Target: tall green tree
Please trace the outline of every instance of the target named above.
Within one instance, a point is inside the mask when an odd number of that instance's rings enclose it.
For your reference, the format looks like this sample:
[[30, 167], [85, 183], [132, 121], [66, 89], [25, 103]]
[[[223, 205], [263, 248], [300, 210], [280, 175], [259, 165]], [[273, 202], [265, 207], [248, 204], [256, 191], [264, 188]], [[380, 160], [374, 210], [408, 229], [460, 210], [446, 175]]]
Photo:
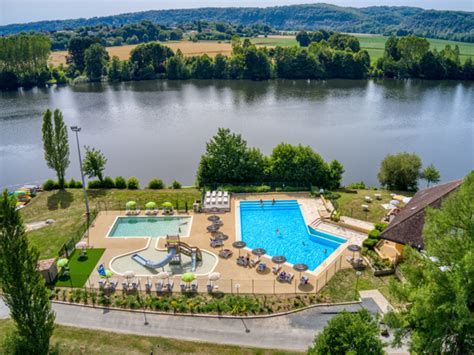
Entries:
[[108, 71], [108, 77], [110, 81], [115, 82], [119, 81], [121, 80], [122, 72], [122, 63], [118, 57], [113, 55], [109, 70]]
[[166, 68], [168, 79], [175, 80], [182, 79], [188, 79], [191, 75], [190, 70], [187, 65], [186, 60], [182, 54], [181, 50], [179, 48], [175, 55], [169, 58], [166, 64]]
[[87, 36], [75, 36], [70, 39], [68, 46], [68, 55], [67, 60], [68, 64], [72, 64], [79, 72], [83, 71], [85, 67], [85, 51], [93, 44], [99, 42], [98, 38], [95, 38]]
[[365, 308], [355, 313], [350, 313], [345, 311], [337, 315], [332, 319], [328, 323], [321, 334], [317, 335], [312, 346], [308, 351], [308, 355], [318, 355], [361, 354], [381, 355], [384, 354], [383, 348], [383, 344], [378, 335], [379, 328], [376, 320]]
[[57, 109], [53, 113], [48, 108], [43, 115], [42, 131], [44, 152], [44, 157], [48, 167], [51, 169], [55, 170], [58, 180], [59, 188], [64, 188], [65, 184], [65, 173], [70, 163], [69, 156], [69, 146], [67, 130], [61, 111]]
[[107, 64], [109, 60], [109, 56], [107, 51], [105, 49], [101, 44], [95, 43], [97, 44], [92, 44], [89, 48], [85, 50], [84, 56], [85, 68], [85, 72], [90, 81], [100, 81], [102, 76], [106, 73]]
[[302, 48], [303, 47], [307, 47], [311, 43], [311, 39], [309, 35], [306, 31], [299, 31], [296, 36], [296, 40]]
[[421, 178], [427, 182], [427, 187], [429, 187], [430, 183], [437, 183], [440, 181], [441, 175], [440, 177], [440, 172], [437, 170], [433, 164], [431, 164], [426, 167], [425, 167], [421, 173]]
[[30, 248], [20, 213], [16, 208], [16, 199], [8, 196], [6, 189], [0, 199], [0, 285], [2, 292], [1, 297], [9, 308], [11, 317], [15, 325], [13, 343], [14, 349], [7, 349], [15, 354], [33, 354], [44, 355], [48, 354], [50, 338], [54, 329], [55, 316], [51, 309], [48, 292], [43, 276], [37, 271], [37, 265], [39, 253], [35, 248]]
[[412, 153], [412, 154], [404, 152], [392, 155], [387, 155], [381, 163], [380, 169], [378, 174], [378, 178], [382, 186], [385, 186], [391, 189], [406, 191], [407, 190], [417, 190], [417, 184], [421, 174], [422, 161], [416, 154]]
[[90, 178], [97, 177], [101, 183], [103, 181], [103, 174], [107, 161], [107, 159], [103, 153], [99, 150], [97, 150], [88, 146], [85, 146], [86, 153], [83, 162], [83, 169], [85, 174]]
[[430, 209], [426, 211], [423, 233], [426, 256], [408, 247], [405, 253], [405, 261], [400, 267], [407, 282], [391, 286], [393, 292], [403, 302], [410, 304], [405, 310], [390, 314], [386, 320], [396, 331], [395, 343], [398, 344], [407, 334], [411, 335], [411, 352], [419, 354], [474, 354], [474, 171], [465, 177], [461, 187], [444, 200], [440, 209]]

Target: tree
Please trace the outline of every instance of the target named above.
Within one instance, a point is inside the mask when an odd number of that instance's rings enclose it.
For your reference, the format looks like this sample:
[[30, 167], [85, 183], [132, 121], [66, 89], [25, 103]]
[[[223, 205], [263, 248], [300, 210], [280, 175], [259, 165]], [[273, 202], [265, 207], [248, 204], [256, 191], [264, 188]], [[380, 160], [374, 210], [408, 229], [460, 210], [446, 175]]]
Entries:
[[227, 76], [227, 58], [219, 52], [214, 59], [214, 78], [219, 79], [225, 79]]
[[345, 170], [344, 169], [343, 165], [338, 161], [337, 160], [333, 160], [329, 165], [329, 188], [331, 189], [335, 189], [340, 188], [343, 174]]
[[175, 55], [169, 58], [166, 64], [166, 68], [168, 79], [175, 80], [181, 79], [181, 80], [190, 78], [190, 71], [186, 63], [186, 60], [182, 54], [181, 50], [179, 48]]
[[398, 39], [397, 37], [392, 35], [387, 40], [385, 44], [385, 56], [394, 60], [397, 61], [400, 59], [400, 53], [398, 49]]
[[98, 42], [98, 38], [74, 36], [70, 40], [68, 46], [68, 55], [67, 62], [74, 65], [76, 69], [82, 72], [85, 66], [85, 61], [84, 57], [85, 55], [85, 51], [93, 44]]
[[67, 129], [63, 119], [63, 116], [60, 110], [56, 109], [53, 114], [48, 108], [43, 115], [42, 133], [43, 137], [44, 156], [48, 167], [51, 169], [55, 170], [57, 175], [59, 188], [64, 188], [65, 184], [65, 172], [70, 163], [69, 158], [69, 149]]
[[3, 300], [10, 310], [10, 314], [15, 324], [14, 339], [14, 349], [8, 349], [17, 354], [48, 354], [50, 338], [54, 329], [55, 316], [51, 309], [48, 292], [43, 277], [37, 270], [37, 265], [39, 253], [36, 249], [30, 247], [28, 241], [20, 214], [16, 207], [16, 199], [8, 196], [7, 190], [5, 190], [0, 200], [1, 207], [0, 214], [0, 281]]
[[213, 76], [213, 64], [211, 59], [207, 54], [203, 54], [202, 56], [196, 58], [196, 60], [193, 67], [193, 77], [199, 79], [211, 79]]
[[381, 166], [378, 174], [378, 178], [382, 186], [386, 186], [390, 189], [400, 190], [404, 191], [409, 190], [417, 190], [417, 182], [420, 177], [420, 171], [422, 164], [421, 159], [416, 154], [412, 153], [412, 154], [404, 152], [393, 155], [387, 155], [381, 163]]
[[101, 151], [94, 148], [90, 148], [89, 146], [85, 146], [86, 152], [85, 157], [83, 161], [83, 165], [84, 173], [90, 178], [97, 177], [102, 184], [103, 181], [103, 172], [105, 168], [107, 162], [106, 158]]
[[421, 176], [422, 179], [427, 181], [427, 187], [429, 187], [430, 183], [438, 183], [440, 180], [440, 174], [433, 164], [430, 164], [422, 171]]
[[197, 176], [197, 182], [199, 186], [207, 186], [220, 183], [225, 184], [248, 182], [261, 182], [264, 175], [265, 159], [259, 150], [255, 149], [249, 149], [245, 140], [239, 134], [231, 133], [230, 129], [219, 128], [217, 133], [206, 145], [206, 152], [201, 158], [198, 169]]
[[329, 321], [322, 333], [316, 336], [312, 347], [308, 350], [308, 354], [312, 355], [351, 354], [384, 354], [383, 348], [383, 344], [378, 335], [379, 329], [376, 319], [365, 309], [362, 309], [355, 313], [351, 313], [344, 311], [339, 314]]
[[[474, 247], [474, 171], [465, 177], [458, 191], [454, 192], [443, 201], [440, 209], [430, 209], [426, 211], [423, 233], [426, 255], [406, 247], [406, 261], [400, 266], [407, 283], [391, 285], [392, 291], [401, 301], [411, 305], [402, 311], [390, 314], [386, 319], [389, 325], [395, 328], [395, 344], [399, 344], [404, 335], [411, 334], [411, 352], [421, 354], [472, 354], [474, 350]], [[437, 257], [431, 259], [427, 256]]]
[[85, 70], [86, 74], [90, 81], [100, 81], [100, 80], [106, 69], [107, 63], [109, 59], [108, 53], [102, 45], [97, 43], [92, 45], [87, 49], [85, 51], [84, 58], [85, 66]]
[[110, 81], [115, 82], [120, 81], [120, 80], [122, 76], [122, 63], [118, 57], [113, 55], [109, 70], [108, 71], [108, 77]]
[[307, 32], [305, 31], [301, 31], [296, 34], [296, 39], [302, 48], [303, 47], [307, 47], [311, 43], [311, 39]]

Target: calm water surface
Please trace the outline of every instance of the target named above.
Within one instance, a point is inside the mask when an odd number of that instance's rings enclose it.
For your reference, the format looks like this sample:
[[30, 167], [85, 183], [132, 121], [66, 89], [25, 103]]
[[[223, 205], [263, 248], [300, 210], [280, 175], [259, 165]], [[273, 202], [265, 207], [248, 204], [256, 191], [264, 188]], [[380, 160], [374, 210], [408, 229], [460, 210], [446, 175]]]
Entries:
[[[414, 81], [365, 81], [332, 80], [328, 81], [280, 81], [258, 82], [234, 81], [191, 81], [181, 82], [159, 81], [57, 87], [5, 93], [0, 93], [0, 183], [2, 187], [29, 182], [41, 181], [55, 175], [44, 163], [41, 136], [41, 115], [46, 108], [60, 108], [68, 125], [79, 125], [83, 128], [80, 137], [82, 145], [91, 145], [103, 151], [108, 159], [106, 175], [138, 176], [144, 186], [151, 177], [159, 177], [169, 184], [174, 178], [185, 184], [193, 184], [200, 155], [205, 151], [205, 144], [219, 127], [227, 127], [243, 135], [250, 145], [258, 147], [266, 154], [279, 142], [299, 143], [311, 146], [327, 160], [338, 159], [345, 165], [345, 183], [362, 180], [373, 185], [377, 184], [376, 176], [380, 162], [386, 154], [402, 151], [416, 152], [426, 164], [432, 163], [440, 169], [443, 181], [461, 177], [474, 168], [474, 83]], [[75, 138], [70, 134], [71, 150], [71, 165], [67, 172], [68, 177], [79, 178]]]

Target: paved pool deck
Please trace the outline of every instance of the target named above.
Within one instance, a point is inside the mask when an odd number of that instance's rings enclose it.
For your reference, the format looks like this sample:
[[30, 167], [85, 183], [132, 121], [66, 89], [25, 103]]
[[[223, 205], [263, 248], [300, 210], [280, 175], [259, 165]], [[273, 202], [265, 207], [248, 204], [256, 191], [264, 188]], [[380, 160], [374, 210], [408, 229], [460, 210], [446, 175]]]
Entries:
[[[281, 283], [276, 280], [276, 276], [268, 269], [263, 273], [258, 273], [255, 268], [238, 266], [235, 262], [240, 250], [231, 247], [236, 238], [236, 214], [240, 201], [245, 200], [275, 199], [280, 200], [297, 199], [300, 205], [307, 224], [319, 218], [318, 209], [320, 205], [317, 199], [311, 198], [308, 193], [276, 193], [274, 194], [237, 194], [232, 196], [232, 211], [219, 214], [224, 224], [219, 230], [230, 237], [224, 243], [226, 248], [231, 249], [234, 253], [232, 257], [228, 259], [218, 258], [218, 263], [212, 271], [218, 271], [221, 275], [221, 279], [215, 283], [221, 292], [259, 293], [264, 294], [283, 293], [307, 293], [316, 292], [322, 288], [339, 269], [352, 267], [346, 260], [346, 256], [353, 255], [346, 248], [348, 244], [356, 243], [360, 244], [365, 236], [360, 233], [336, 226], [323, 224], [320, 229], [348, 239], [348, 241], [339, 248], [314, 271], [304, 273], [310, 278], [309, 285], [299, 287], [299, 274], [293, 270], [290, 264], [283, 264], [282, 270], [296, 273], [292, 283]], [[90, 229], [90, 245], [97, 248], [107, 248], [97, 266], [103, 263], [108, 269], [112, 259], [116, 256], [146, 248], [149, 238], [107, 238], [109, 230], [118, 216], [125, 216], [124, 211], [101, 211]], [[210, 223], [207, 218], [212, 214], [202, 213], [190, 214], [193, 218], [189, 237], [182, 237], [181, 240], [191, 246], [196, 246], [217, 256], [221, 248], [212, 249], [208, 243], [211, 235], [206, 228]], [[207, 275], [198, 276], [198, 291], [206, 292]], [[99, 275], [95, 270], [88, 281], [87, 286], [98, 287]], [[159, 238], [158, 249], [165, 249], [165, 238]], [[263, 255], [262, 260], [272, 267], [271, 259]], [[139, 278], [143, 290], [147, 277]], [[176, 287], [180, 283], [178, 275], [174, 279]], [[244, 249], [240, 251], [244, 256], [250, 250]], [[113, 276], [121, 283], [122, 278], [118, 275]]]

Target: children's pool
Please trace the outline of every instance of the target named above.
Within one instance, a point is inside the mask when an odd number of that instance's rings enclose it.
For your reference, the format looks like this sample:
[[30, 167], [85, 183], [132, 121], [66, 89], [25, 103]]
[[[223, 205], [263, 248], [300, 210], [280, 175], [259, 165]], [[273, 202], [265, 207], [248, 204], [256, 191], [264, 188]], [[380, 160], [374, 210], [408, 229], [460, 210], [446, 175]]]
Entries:
[[191, 221], [191, 217], [185, 216], [135, 216], [133, 217], [117, 217], [117, 218], [108, 235], [110, 237], [160, 237], [168, 235], [178, 235], [185, 236], [189, 235]]
[[347, 241], [343, 238], [319, 231], [307, 226], [305, 222], [297, 200], [279, 200], [274, 203], [270, 201], [263, 201], [263, 204], [258, 201], [240, 201], [240, 210], [241, 236], [249, 249], [258, 248], [264, 248], [269, 256], [284, 255], [290, 264], [303, 263], [308, 265], [309, 270], [314, 270], [342, 244]]

